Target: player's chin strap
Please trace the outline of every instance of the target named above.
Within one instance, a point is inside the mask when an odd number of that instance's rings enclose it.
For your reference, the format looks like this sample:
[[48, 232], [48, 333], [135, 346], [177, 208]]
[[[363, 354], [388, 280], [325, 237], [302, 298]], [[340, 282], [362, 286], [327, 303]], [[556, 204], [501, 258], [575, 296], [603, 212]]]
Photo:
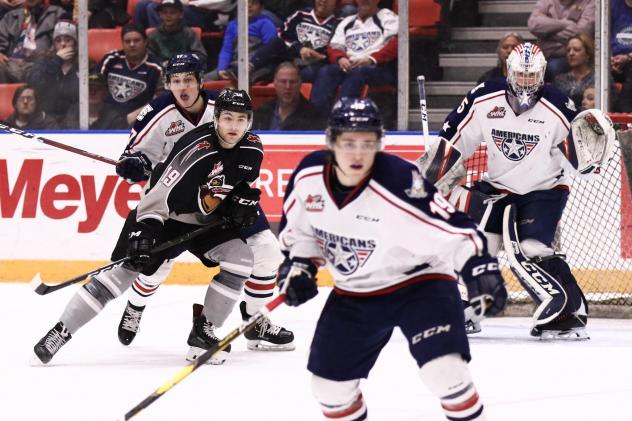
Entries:
[[521, 249], [516, 226], [516, 206], [512, 204], [505, 207], [503, 217], [503, 245], [511, 270], [534, 301], [539, 304], [533, 316], [534, 326], [541, 325], [552, 321], [561, 314], [566, 305], [567, 295], [561, 284], [552, 276], [544, 270], [533, 260], [528, 259]]

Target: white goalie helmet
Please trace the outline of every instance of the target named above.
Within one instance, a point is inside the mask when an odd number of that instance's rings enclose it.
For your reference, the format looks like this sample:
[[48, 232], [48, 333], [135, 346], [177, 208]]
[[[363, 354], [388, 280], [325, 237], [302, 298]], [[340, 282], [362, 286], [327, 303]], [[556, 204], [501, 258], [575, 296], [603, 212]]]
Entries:
[[534, 106], [538, 99], [541, 91], [544, 85], [544, 78], [547, 63], [543, 53], [537, 45], [528, 42], [517, 45], [507, 58], [507, 81], [509, 86], [508, 93], [509, 104], [518, 115]]

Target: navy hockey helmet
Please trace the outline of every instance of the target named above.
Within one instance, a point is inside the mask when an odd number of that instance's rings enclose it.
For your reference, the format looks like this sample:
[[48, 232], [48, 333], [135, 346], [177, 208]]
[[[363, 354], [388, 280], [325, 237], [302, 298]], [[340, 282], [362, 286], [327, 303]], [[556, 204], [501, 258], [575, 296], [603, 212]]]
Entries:
[[197, 54], [188, 52], [186, 53], [180, 53], [176, 54], [170, 58], [166, 66], [165, 74], [168, 80], [171, 75], [178, 73], [194, 73], [199, 82], [202, 80], [202, 75], [204, 71], [204, 66]]
[[333, 107], [328, 120], [327, 135], [327, 141], [330, 146], [340, 132], [357, 131], [376, 132], [380, 140], [383, 136], [383, 124], [380, 111], [375, 103], [370, 98], [359, 98], [343, 97], [337, 101]]

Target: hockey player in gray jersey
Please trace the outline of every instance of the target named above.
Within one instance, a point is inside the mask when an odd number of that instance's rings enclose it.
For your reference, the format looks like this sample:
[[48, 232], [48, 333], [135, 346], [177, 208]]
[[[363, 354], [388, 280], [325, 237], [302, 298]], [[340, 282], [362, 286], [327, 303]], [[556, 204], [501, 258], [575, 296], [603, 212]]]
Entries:
[[[449, 114], [439, 135], [439, 139], [419, 161], [423, 172], [456, 207], [469, 213], [486, 233], [491, 252], [496, 253], [503, 245], [511, 267], [521, 284], [537, 304], [530, 335], [546, 338], [583, 339], [588, 337], [585, 328], [588, 318], [588, 304], [563, 255], [554, 252], [552, 242], [569, 194], [571, 176], [583, 176], [597, 173], [612, 155], [615, 136], [611, 122], [600, 110], [589, 110], [578, 113], [575, 103], [553, 86], [544, 85], [546, 59], [535, 44], [525, 43], [517, 46], [507, 58], [508, 73], [507, 80], [498, 79], [481, 84], [471, 90], [459, 106]], [[487, 144], [488, 170], [481, 182], [476, 182], [471, 190], [457, 184], [465, 174], [464, 160], [471, 157], [482, 140]]]
[[315, 278], [318, 265], [326, 265], [335, 282], [320, 315], [310, 349], [308, 369], [312, 374], [312, 391], [319, 403], [325, 420], [366, 420], [369, 413], [359, 383], [368, 375], [397, 326], [408, 342], [410, 353], [418, 366], [421, 379], [438, 399], [447, 418], [454, 421], [483, 421], [486, 415], [467, 365], [470, 355], [456, 275], [461, 272], [473, 300], [480, 300], [481, 310], [495, 314], [503, 309], [507, 297], [496, 259], [487, 254], [485, 238], [470, 218], [454, 209], [436, 189], [424, 179], [414, 165], [396, 156], [382, 152], [382, 121], [375, 103], [368, 99], [342, 98], [333, 108], [329, 118], [327, 137], [328, 150], [316, 151], [306, 156], [293, 173], [286, 190], [280, 239], [289, 257], [280, 270], [279, 279], [287, 283], [286, 304], [298, 306], [318, 294]]
[[[131, 132], [129, 142], [117, 166], [117, 173], [122, 177], [131, 181], [145, 181], [154, 167], [166, 157], [184, 134], [195, 128], [213, 121], [214, 115], [214, 103], [207, 92], [201, 89], [203, 67], [196, 55], [192, 53], [176, 54], [169, 62], [166, 69], [166, 84], [170, 92], [152, 101], [140, 114]], [[279, 242], [271, 231], [263, 210], [259, 208], [260, 216], [254, 225], [242, 231], [242, 235], [254, 253], [254, 267], [250, 278], [245, 285], [245, 298], [239, 306], [244, 319], [259, 310], [273, 295], [277, 269], [282, 259]], [[122, 344], [129, 345], [135, 338], [147, 302], [172, 270], [173, 260], [168, 260], [151, 276], [140, 274], [133, 284], [129, 294], [129, 300], [118, 327], [118, 337]], [[294, 350], [293, 333], [273, 323], [265, 317], [257, 327], [246, 334], [249, 350]]]
[[[250, 99], [245, 91], [225, 90], [219, 95], [215, 110], [215, 122], [204, 124], [186, 134], [178, 141], [165, 160], [154, 168], [148, 189], [132, 216], [132, 222], [127, 238], [120, 238], [114, 254], [124, 251], [133, 258], [124, 265], [99, 274], [90, 279], [71, 299], [56, 325], [35, 345], [34, 351], [42, 362], [48, 363], [58, 350], [83, 326], [98, 314], [107, 303], [127, 290], [140, 273], [149, 276], [156, 272], [166, 259], [173, 259], [186, 250], [198, 257], [206, 266], [219, 266], [220, 270], [208, 287], [203, 305], [194, 305], [193, 326], [187, 342], [191, 346], [186, 360], [193, 360], [204, 351], [218, 342], [213, 329], [222, 325], [240, 296], [241, 291], [252, 270], [253, 254], [250, 247], [241, 239], [240, 230], [255, 223], [258, 215], [257, 207], [260, 191], [248, 185], [258, 179], [263, 150], [259, 137], [248, 131], [252, 121], [252, 110]], [[154, 255], [149, 252], [155, 245], [182, 235], [204, 225], [214, 223], [220, 218], [226, 222], [221, 229], [208, 231], [180, 245]], [[228, 349], [214, 357], [211, 363], [224, 363]]]

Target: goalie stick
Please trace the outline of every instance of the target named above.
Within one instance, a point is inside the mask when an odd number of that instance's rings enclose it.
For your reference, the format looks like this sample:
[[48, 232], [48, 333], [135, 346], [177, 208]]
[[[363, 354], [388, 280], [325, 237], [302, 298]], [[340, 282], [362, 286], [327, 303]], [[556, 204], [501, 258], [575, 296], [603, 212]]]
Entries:
[[116, 165], [118, 161], [96, 154], [68, 145], [39, 136], [7, 125], [0, 122], [0, 130], [10, 133], [19, 135], [25, 138], [36, 140], [41, 143], [71, 152], [109, 164]]
[[428, 116], [426, 99], [425, 84], [425, 76], [419, 75], [417, 79], [419, 98], [420, 110], [422, 126], [423, 141], [424, 153], [426, 152], [429, 144], [429, 137]]
[[216, 344], [203, 353], [195, 360], [184, 367], [173, 377], [158, 388], [150, 395], [126, 413], [120, 420], [129, 420], [154, 402], [197, 369], [218, 352], [223, 350], [238, 337], [254, 328], [258, 321], [265, 317], [274, 309], [284, 302], [285, 296], [285, 290], [290, 283], [286, 281], [286, 286], [277, 297], [269, 302], [260, 310], [223, 338]]
[[[30, 284], [36, 293], [40, 295], [45, 295], [55, 291], [80, 282], [87, 278], [91, 277], [110, 270], [119, 266], [130, 260], [132, 256], [128, 256], [121, 259], [91, 271], [54, 285], [50, 285], [43, 283], [39, 272], [35, 274]], [[223, 226], [226, 222], [222, 219], [214, 222], [170, 240], [162, 243], [153, 248], [150, 252], [150, 254], [158, 253], [190, 240], [216, 227]]]

